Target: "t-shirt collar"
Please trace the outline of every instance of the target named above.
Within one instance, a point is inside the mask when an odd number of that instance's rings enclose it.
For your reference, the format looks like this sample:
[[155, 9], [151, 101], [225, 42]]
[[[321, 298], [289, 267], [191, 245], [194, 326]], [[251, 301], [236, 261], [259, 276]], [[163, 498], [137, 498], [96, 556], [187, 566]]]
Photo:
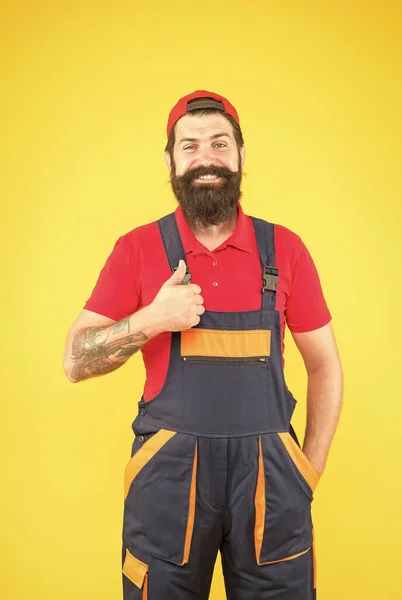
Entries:
[[[251, 252], [251, 242], [249, 218], [244, 213], [240, 204], [238, 204], [238, 217], [235, 230], [232, 235], [213, 251], [214, 252], [225, 249], [228, 246], [232, 246], [242, 251]], [[208, 253], [209, 251], [205, 246], [198, 241], [189, 226], [186, 220], [180, 204], [175, 211], [176, 220], [186, 255], [191, 252], [195, 255]]]

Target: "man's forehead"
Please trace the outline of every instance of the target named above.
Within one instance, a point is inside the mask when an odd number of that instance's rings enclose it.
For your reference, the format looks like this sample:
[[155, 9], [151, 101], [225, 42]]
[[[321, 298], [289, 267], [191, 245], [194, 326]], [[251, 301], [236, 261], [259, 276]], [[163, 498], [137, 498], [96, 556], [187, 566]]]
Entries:
[[184, 137], [199, 138], [207, 138], [210, 136], [220, 132], [224, 132], [230, 134], [233, 138], [233, 131], [232, 126], [225, 117], [219, 114], [214, 114], [210, 115], [196, 116], [185, 115], [179, 119], [176, 124], [175, 135], [177, 141]]

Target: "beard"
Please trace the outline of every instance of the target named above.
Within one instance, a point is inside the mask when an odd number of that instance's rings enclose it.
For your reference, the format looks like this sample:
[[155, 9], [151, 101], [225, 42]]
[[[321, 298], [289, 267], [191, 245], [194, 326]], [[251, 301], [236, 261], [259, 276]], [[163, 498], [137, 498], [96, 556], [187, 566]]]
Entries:
[[[187, 171], [183, 176], [177, 177], [174, 161], [172, 165], [171, 180], [172, 188], [177, 200], [182, 208], [186, 220], [190, 226], [201, 228], [224, 223], [229, 219], [237, 208], [242, 194], [240, 188], [242, 174], [239, 161], [239, 170], [234, 172], [225, 167], [210, 166], [206, 167], [200, 167]], [[204, 175], [215, 175], [222, 180], [218, 182], [207, 181], [194, 183], [194, 180]]]

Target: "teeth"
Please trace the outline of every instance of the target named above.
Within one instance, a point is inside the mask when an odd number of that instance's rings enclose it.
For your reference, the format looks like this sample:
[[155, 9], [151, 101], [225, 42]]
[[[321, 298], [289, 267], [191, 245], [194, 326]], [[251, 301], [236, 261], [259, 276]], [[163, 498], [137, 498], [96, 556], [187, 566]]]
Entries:
[[215, 179], [218, 177], [215, 175], [203, 175], [198, 178], [202, 179]]

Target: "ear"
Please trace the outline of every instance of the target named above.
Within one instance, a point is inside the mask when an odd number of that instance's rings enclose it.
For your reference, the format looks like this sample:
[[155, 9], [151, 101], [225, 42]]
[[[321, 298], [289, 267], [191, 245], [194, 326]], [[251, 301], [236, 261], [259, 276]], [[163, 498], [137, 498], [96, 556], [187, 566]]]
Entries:
[[169, 153], [166, 150], [165, 153], [165, 161], [168, 167], [170, 173], [172, 170], [171, 157]]
[[241, 166], [242, 167], [244, 166], [245, 158], [245, 145], [243, 144], [244, 145], [240, 148]]

